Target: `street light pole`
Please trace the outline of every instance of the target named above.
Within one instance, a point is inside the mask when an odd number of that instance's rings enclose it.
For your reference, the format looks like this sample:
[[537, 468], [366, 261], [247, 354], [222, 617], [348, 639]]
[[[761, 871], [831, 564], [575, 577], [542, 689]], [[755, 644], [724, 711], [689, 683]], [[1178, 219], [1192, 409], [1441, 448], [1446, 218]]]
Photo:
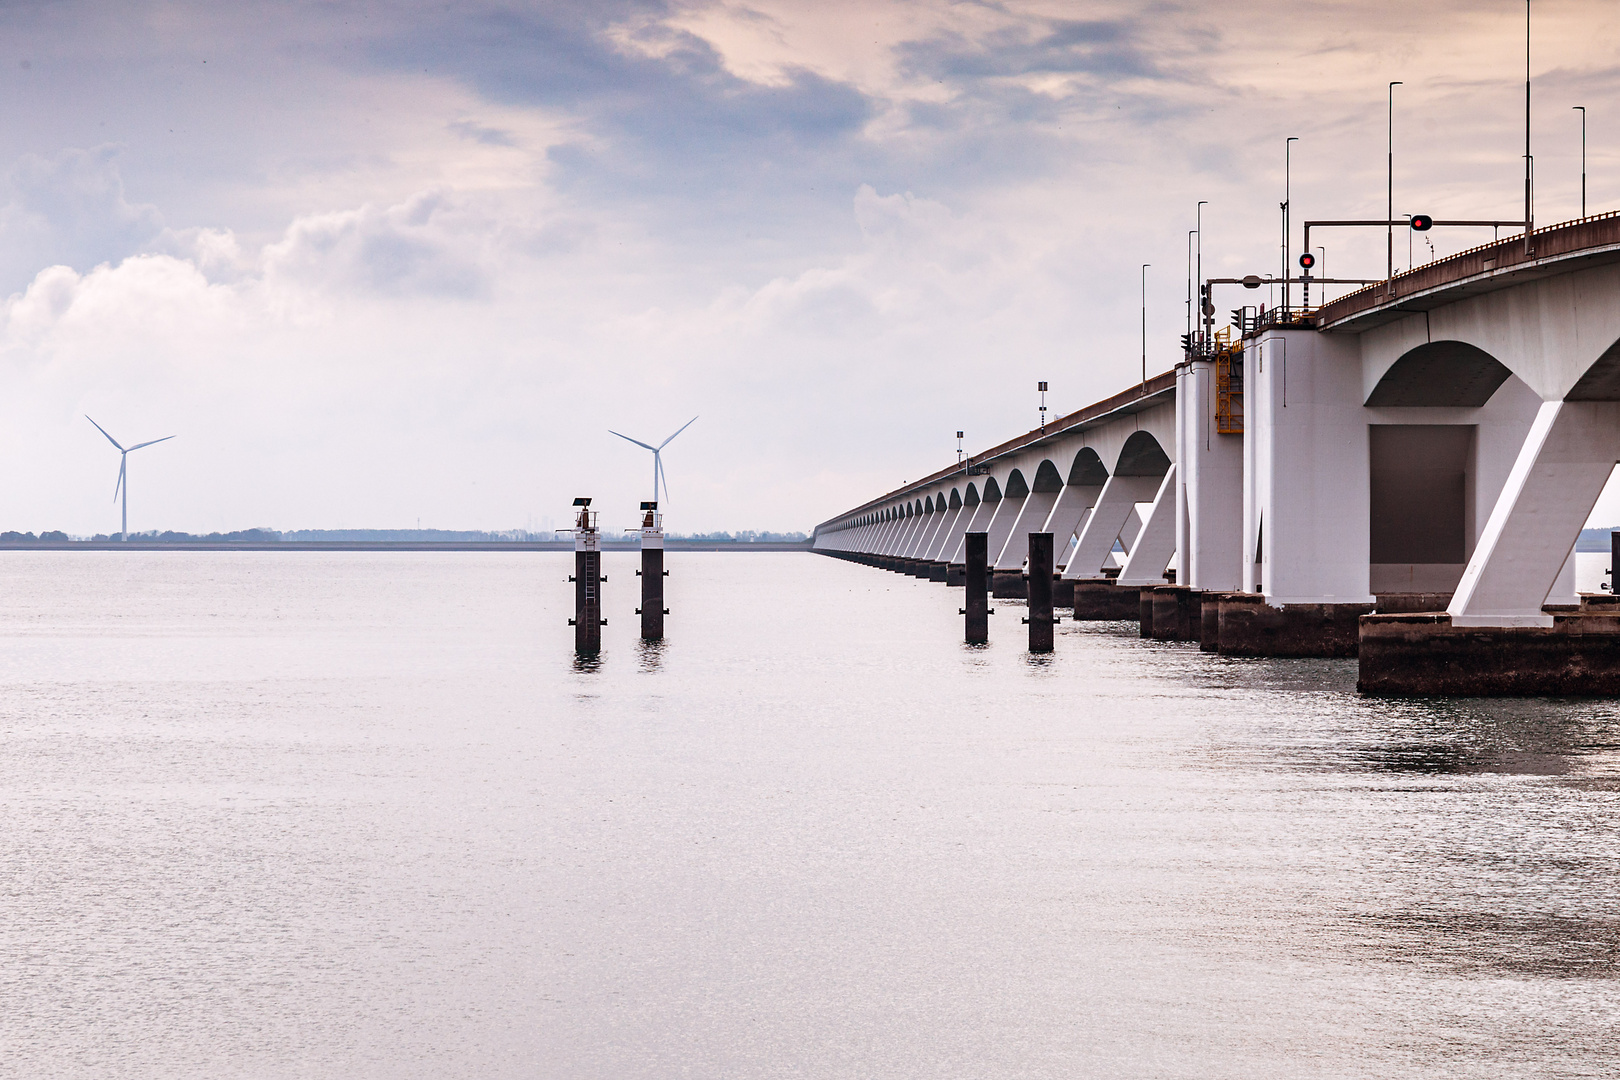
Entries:
[[1142, 264], [1141, 273], [1141, 300], [1142, 304], [1141, 325], [1141, 364], [1143, 393], [1145, 393], [1146, 373], [1146, 308], [1145, 285], [1145, 272], [1152, 264]]
[[1283, 310], [1286, 317], [1290, 307], [1289, 263], [1290, 245], [1290, 230], [1289, 226], [1291, 189], [1291, 142], [1298, 141], [1298, 137], [1288, 137], [1285, 141], [1285, 198], [1282, 204], [1283, 232], [1282, 259], [1282, 277], [1284, 284]]
[[1572, 109], [1581, 113], [1581, 217], [1585, 219], [1587, 202], [1586, 198], [1587, 190], [1586, 159], [1586, 108], [1582, 106], [1576, 106]]
[[1533, 158], [1531, 152], [1531, 0], [1526, 0], [1526, 71], [1525, 88], [1526, 92], [1525, 127], [1525, 209], [1524, 213], [1525, 227], [1525, 251], [1527, 255], [1533, 252], [1531, 238], [1533, 231]]
[[1201, 251], [1202, 245], [1201, 214], [1201, 207], [1207, 204], [1208, 200], [1199, 200], [1195, 207], [1197, 231], [1196, 253], [1195, 292], [1197, 298], [1194, 302], [1198, 304], [1198, 316], [1196, 324], [1199, 328], [1200, 340], [1202, 341], [1208, 328], [1206, 324], [1207, 318], [1203, 310], [1202, 271]]
[[1387, 209], [1386, 213], [1387, 233], [1387, 279], [1392, 279], [1393, 275], [1393, 87], [1404, 84], [1400, 81], [1393, 81], [1389, 83], [1387, 163]]

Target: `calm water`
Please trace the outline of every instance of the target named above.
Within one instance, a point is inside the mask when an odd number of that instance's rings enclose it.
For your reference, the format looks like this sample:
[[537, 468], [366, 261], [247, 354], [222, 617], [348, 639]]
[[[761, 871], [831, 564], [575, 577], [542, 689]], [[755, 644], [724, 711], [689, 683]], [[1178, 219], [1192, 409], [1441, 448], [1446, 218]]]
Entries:
[[1229, 660], [1141, 640], [1124, 624], [1063, 625], [1051, 659], [1024, 654], [1018, 605], [998, 601], [988, 649], [959, 645], [961, 592], [807, 554], [672, 554], [670, 642], [656, 649], [635, 642], [633, 556], [608, 555], [606, 651], [598, 667], [577, 667], [570, 654], [568, 554], [106, 554], [4, 553], [0, 566], [0, 1074], [47, 1077], [1021, 1077], [1611, 1077], [1620, 1067], [1620, 713], [1611, 701], [1395, 702], [1358, 699], [1352, 662]]

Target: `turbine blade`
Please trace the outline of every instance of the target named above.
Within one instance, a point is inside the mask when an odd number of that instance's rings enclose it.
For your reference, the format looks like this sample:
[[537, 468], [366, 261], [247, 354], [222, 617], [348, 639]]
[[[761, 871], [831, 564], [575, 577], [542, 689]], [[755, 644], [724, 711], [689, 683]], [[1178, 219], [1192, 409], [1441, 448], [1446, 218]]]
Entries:
[[695, 416], [673, 434], [656, 448], [660, 450], [666, 446], [676, 437], [700, 417]]
[[644, 448], [651, 450], [655, 450], [655, 448], [645, 443], [609, 429], [610, 433]]
[[666, 502], [668, 499], [668, 490], [667, 475], [662, 464], [661, 455], [655, 454], [655, 468], [658, 474], [663, 479], [663, 495]]
[[172, 435], [163, 438], [152, 440], [131, 446], [128, 450], [131, 452], [135, 450], [177, 437]]
[[112, 502], [116, 503], [123, 485], [125, 477], [125, 467], [127, 463], [127, 458], [121, 457], [121, 463], [114, 494]]
[[122, 452], [124, 449], [119, 443], [98, 424], [86, 414], [86, 419], [90, 422], [117, 448]]

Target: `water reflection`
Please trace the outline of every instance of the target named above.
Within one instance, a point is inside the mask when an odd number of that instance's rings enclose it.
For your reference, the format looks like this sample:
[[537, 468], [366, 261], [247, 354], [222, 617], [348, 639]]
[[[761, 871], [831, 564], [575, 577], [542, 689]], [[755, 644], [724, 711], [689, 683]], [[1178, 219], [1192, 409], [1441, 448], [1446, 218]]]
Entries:
[[577, 673], [596, 673], [602, 669], [603, 661], [601, 654], [589, 655], [582, 655], [576, 654], [573, 659], [573, 670]]
[[663, 662], [663, 653], [667, 644], [662, 640], [656, 641], [638, 640], [637, 644], [638, 652], [638, 667], [642, 672], [655, 673], [661, 669]]
[[1594, 919], [1533, 912], [1498, 913], [1417, 910], [1352, 916], [1347, 921], [1349, 932], [1363, 950], [1372, 952], [1385, 962], [1442, 967], [1462, 975], [1611, 979], [1620, 973], [1620, 919]]

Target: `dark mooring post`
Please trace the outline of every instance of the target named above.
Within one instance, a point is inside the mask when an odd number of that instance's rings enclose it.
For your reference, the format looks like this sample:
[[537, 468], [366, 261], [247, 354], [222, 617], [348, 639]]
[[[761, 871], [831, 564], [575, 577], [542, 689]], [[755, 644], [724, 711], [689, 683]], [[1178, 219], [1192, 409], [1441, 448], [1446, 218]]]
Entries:
[[1053, 533], [1029, 533], [1028, 562], [1028, 600], [1029, 652], [1034, 653], [1046, 653], [1054, 650], [1053, 576]]
[[606, 622], [601, 617], [601, 602], [600, 583], [606, 580], [601, 574], [601, 555], [596, 516], [589, 511], [590, 498], [578, 498], [573, 503], [579, 509], [574, 530], [575, 540], [575, 574], [571, 580], [575, 583], [575, 598], [576, 616], [570, 622], [575, 628], [576, 654], [583, 656], [594, 656], [601, 652], [601, 626]]
[[641, 638], [646, 641], [662, 641], [664, 634], [664, 617], [668, 612], [664, 605], [663, 577], [668, 573], [664, 569], [664, 536], [656, 502], [641, 502], [643, 517], [640, 533], [641, 555], [641, 606], [638, 610], [641, 620]]
[[1609, 588], [1612, 593], [1620, 596], [1620, 575], [1615, 572], [1620, 569], [1620, 531], [1611, 531], [1611, 564], [1609, 574]]
[[966, 605], [960, 612], [966, 616], [965, 641], [970, 644], [982, 644], [988, 641], [988, 612], [987, 532], [970, 532], [965, 535], [965, 571]]

